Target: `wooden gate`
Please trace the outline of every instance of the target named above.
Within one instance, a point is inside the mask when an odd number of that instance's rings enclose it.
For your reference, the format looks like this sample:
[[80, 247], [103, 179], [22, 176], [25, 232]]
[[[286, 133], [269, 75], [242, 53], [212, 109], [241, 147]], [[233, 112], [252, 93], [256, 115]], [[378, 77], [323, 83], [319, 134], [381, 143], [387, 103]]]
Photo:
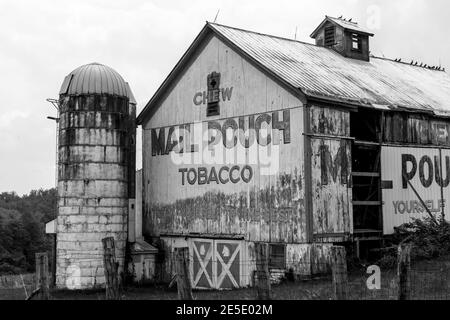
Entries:
[[191, 259], [192, 284], [193, 288], [202, 289], [225, 289], [238, 288], [241, 286], [242, 264], [242, 241], [232, 240], [191, 239], [190, 243]]

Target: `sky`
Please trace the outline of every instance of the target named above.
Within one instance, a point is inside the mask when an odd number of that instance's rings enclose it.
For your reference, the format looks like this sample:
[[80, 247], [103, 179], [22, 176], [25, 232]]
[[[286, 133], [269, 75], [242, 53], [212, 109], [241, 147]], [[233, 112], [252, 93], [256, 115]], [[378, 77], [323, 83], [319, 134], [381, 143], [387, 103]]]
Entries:
[[[168, 0], [53, 0], [26, 1], [22, 0], [0, 0], [0, 192], [14, 191], [21, 195], [40, 188], [50, 188], [55, 186], [56, 139], [56, 125], [46, 116], [56, 116], [55, 108], [45, 99], [57, 98], [60, 87], [65, 76], [78, 66], [93, 62], [99, 62], [115, 68], [130, 85], [138, 103], [139, 113], [203, 27], [206, 21], [214, 21], [217, 14], [217, 23], [308, 42], [314, 42], [309, 36], [326, 15], [346, 17], [373, 31], [375, 37], [371, 39], [371, 50], [373, 54], [390, 58], [401, 58], [405, 61], [416, 60], [433, 65], [442, 65], [450, 70], [450, 43], [447, 30], [447, 24], [450, 2], [446, 0], [324, 0], [200, 0], [196, 1]], [[142, 153], [139, 143], [137, 153]], [[138, 156], [138, 169], [141, 161]]]

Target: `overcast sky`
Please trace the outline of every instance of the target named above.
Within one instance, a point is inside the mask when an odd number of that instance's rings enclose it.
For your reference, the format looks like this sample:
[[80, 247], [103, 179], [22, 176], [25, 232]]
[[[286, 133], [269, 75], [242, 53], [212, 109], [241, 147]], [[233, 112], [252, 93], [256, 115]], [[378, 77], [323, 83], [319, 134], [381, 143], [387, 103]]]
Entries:
[[372, 29], [375, 35], [371, 43], [371, 50], [375, 55], [393, 58], [401, 57], [407, 61], [414, 59], [430, 64], [450, 67], [450, 43], [448, 35], [448, 22], [450, 3], [446, 0], [310, 0], [213, 0], [196, 1], [144, 0], [115, 1], [111, 0], [66, 1], [56, 0], [23, 1], [17, 0], [0, 0], [0, 191], [15, 191], [21, 195], [33, 189], [54, 187], [55, 181], [55, 123], [45, 118], [56, 113], [54, 109], [45, 98], [56, 98], [64, 77], [75, 68], [86, 63], [99, 62], [113, 67], [129, 82], [141, 110], [199, 32], [207, 20], [213, 21], [219, 8], [218, 23], [290, 38], [294, 38], [296, 27], [298, 40], [312, 42], [309, 35], [326, 15], [351, 17], [362, 25]]

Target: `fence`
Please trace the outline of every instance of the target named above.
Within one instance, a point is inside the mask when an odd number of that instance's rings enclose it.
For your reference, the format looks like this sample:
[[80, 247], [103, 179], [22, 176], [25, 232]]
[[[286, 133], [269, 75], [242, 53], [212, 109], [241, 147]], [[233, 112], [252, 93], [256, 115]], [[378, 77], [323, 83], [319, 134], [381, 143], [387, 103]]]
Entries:
[[[254, 260], [240, 261], [240, 266], [246, 268], [254, 268], [253, 277], [250, 288], [234, 290], [212, 291], [194, 290], [192, 294], [194, 299], [228, 299], [232, 300], [251, 299], [306, 300], [450, 300], [450, 260], [420, 261], [411, 260], [411, 248], [407, 246], [399, 247], [397, 266], [390, 268], [380, 268], [376, 265], [347, 269], [347, 262], [344, 247], [333, 247], [329, 262], [311, 264], [288, 261], [287, 265], [296, 265], [296, 270], [285, 271], [268, 268], [267, 245], [259, 243], [255, 250], [257, 254]], [[191, 271], [187, 279], [185, 275], [177, 281], [185, 282], [184, 286], [196, 276]], [[185, 265], [189, 263], [178, 258], [175, 263]], [[314, 274], [308, 274], [308, 270], [315, 270]], [[194, 257], [188, 256], [189, 260]]]
[[0, 300], [28, 300], [37, 297], [43, 300], [47, 300], [50, 298], [49, 289], [49, 283], [51, 276], [48, 267], [49, 265], [47, 253], [36, 253], [36, 273], [32, 274], [1, 276], [0, 279]]
[[36, 281], [35, 274], [25, 274], [21, 275], [10, 275], [0, 276], [0, 300], [23, 300], [27, 299], [29, 295], [36, 289]]
[[[287, 261], [286, 265], [296, 265], [289, 271], [269, 267], [268, 248], [267, 244], [257, 244], [254, 259], [239, 261], [239, 268], [252, 269], [249, 281], [249, 287], [231, 290], [193, 290], [192, 285], [194, 277], [190, 265], [193, 258], [189, 253], [188, 247], [175, 250], [175, 268], [176, 273], [171, 285], [177, 287], [176, 292], [165, 287], [155, 288], [144, 288], [140, 291], [135, 291], [134, 296], [130, 296], [130, 292], [119, 290], [119, 282], [114, 254], [114, 239], [104, 239], [104, 258], [106, 286], [106, 293], [101, 297], [108, 299], [155, 299], [242, 300], [257, 299], [266, 300], [270, 299], [283, 300], [444, 300], [450, 299], [450, 260], [418, 261], [411, 259], [411, 248], [404, 246], [398, 248], [397, 265], [391, 268], [380, 268], [374, 265], [357, 268], [348, 265], [344, 247], [332, 247], [329, 261], [310, 264], [294, 261]], [[33, 274], [0, 277], [0, 299], [26, 299], [33, 295], [38, 299], [49, 299], [48, 284], [45, 255], [38, 255], [37, 260], [37, 273]], [[211, 268], [218, 267], [211, 264]]]

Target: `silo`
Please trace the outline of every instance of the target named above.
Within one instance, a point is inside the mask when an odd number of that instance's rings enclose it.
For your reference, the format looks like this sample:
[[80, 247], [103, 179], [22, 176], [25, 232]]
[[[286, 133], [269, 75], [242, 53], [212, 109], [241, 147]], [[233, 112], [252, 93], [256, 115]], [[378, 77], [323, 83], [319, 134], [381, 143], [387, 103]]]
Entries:
[[59, 103], [60, 113], [58, 177], [58, 198], [56, 273], [56, 284], [58, 288], [87, 289], [104, 286], [103, 256], [102, 239], [106, 237], [114, 237], [116, 245], [116, 254], [120, 272], [124, 269], [127, 234], [127, 219], [129, 210], [134, 210], [136, 107], [136, 103], [128, 85], [120, 75], [110, 67], [97, 63], [93, 63], [77, 68], [66, 77], [60, 90]]

